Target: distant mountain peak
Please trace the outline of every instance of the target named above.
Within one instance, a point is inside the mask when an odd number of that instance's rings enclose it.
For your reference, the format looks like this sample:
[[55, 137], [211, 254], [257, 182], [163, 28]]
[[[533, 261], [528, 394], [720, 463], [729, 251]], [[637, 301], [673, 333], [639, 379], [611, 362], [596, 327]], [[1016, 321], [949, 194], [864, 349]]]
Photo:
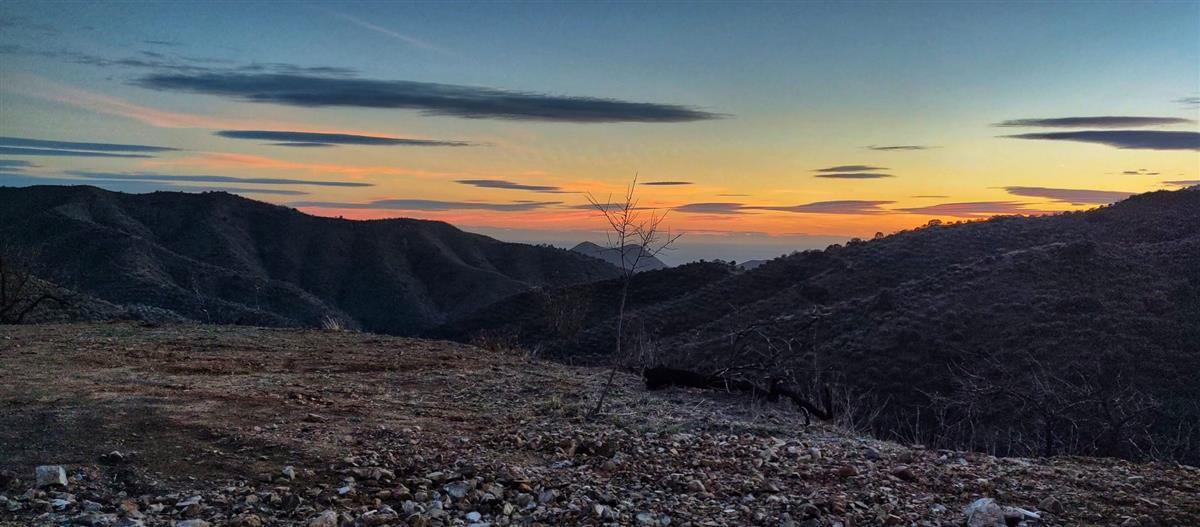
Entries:
[[[620, 250], [614, 247], [604, 247], [589, 241], [584, 241], [573, 247], [571, 251], [605, 261], [612, 265], [623, 269], [633, 262], [641, 252], [641, 257], [634, 272], [642, 272], [667, 268], [666, 264], [647, 252], [642, 246], [635, 244], [626, 245]], [[622, 257], [626, 263], [622, 266]]]

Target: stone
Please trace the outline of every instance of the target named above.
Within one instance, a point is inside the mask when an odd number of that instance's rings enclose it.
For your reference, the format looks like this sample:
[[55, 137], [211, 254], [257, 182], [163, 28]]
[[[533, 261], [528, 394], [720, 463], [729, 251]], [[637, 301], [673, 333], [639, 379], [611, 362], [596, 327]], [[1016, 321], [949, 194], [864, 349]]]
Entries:
[[1051, 513], [1057, 515], [1065, 513], [1065, 508], [1057, 498], [1053, 496], [1048, 496], [1039, 502], [1038, 507], [1039, 510]]
[[175, 527], [210, 527], [209, 522], [203, 520], [197, 519], [191, 519], [178, 522], [175, 525]]
[[448, 495], [455, 499], [463, 499], [469, 491], [471, 487], [465, 482], [460, 481], [458, 482], [449, 483], [442, 488]]
[[472, 511], [465, 516], [468, 521], [473, 522], [478, 522], [482, 519], [482, 515], [478, 512]]
[[853, 477], [858, 475], [858, 471], [853, 466], [847, 465], [843, 465], [836, 469], [835, 474], [840, 477], [845, 478]]
[[307, 524], [307, 527], [338, 527], [338, 516], [333, 510], [327, 510], [310, 519]]
[[285, 466], [281, 471], [282, 476], [288, 480], [293, 480], [296, 478], [296, 474], [295, 470], [293, 466]]
[[231, 527], [262, 527], [263, 523], [262, 519], [258, 516], [254, 514], [242, 514], [233, 519], [230, 524]]
[[706, 492], [706, 488], [702, 482], [698, 480], [692, 480], [688, 482], [687, 487], [689, 492], [700, 493]]
[[36, 481], [36, 486], [39, 488], [54, 486], [66, 487], [68, 483], [66, 472], [62, 466], [54, 465], [44, 465], [36, 467], [35, 471]]
[[904, 481], [914, 481], [917, 479], [916, 475], [908, 465], [898, 465], [892, 469], [891, 474]]
[[990, 498], [980, 498], [968, 505], [964, 510], [964, 515], [966, 519], [966, 523], [968, 527], [1006, 527], [1005, 514], [1003, 509]]
[[121, 463], [125, 461], [125, 455], [118, 451], [114, 451], [104, 454], [99, 457], [99, 461], [105, 464], [113, 465]]

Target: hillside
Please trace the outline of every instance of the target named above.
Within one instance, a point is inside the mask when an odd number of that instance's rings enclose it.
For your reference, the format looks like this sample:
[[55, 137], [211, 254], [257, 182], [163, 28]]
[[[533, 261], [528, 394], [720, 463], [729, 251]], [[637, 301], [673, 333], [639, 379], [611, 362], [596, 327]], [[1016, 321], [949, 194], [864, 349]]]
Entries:
[[565, 250], [501, 242], [484, 236], [464, 232], [445, 223], [408, 219], [353, 221], [309, 216], [298, 211], [221, 193], [181, 193], [123, 194], [90, 187], [0, 188], [0, 240], [36, 254], [36, 273], [43, 279], [117, 305], [136, 304], [169, 310], [196, 321], [281, 326], [317, 326], [327, 319], [377, 332], [412, 334], [533, 287], [559, 286], [616, 276], [616, 268]]
[[[1142, 195], [1093, 211], [1029, 218], [1009, 217], [906, 231], [877, 240], [790, 255], [633, 309], [626, 364], [633, 368], [660, 363], [708, 373], [732, 368], [757, 383], [776, 376], [814, 394], [827, 387], [877, 434], [934, 445], [964, 447], [1005, 454], [1081, 453], [1139, 458], [1200, 459], [1200, 385], [1191, 373], [1200, 367], [1200, 190], [1187, 189]], [[538, 342], [547, 354], [578, 362], [605, 362], [615, 323], [611, 315], [566, 336]], [[515, 341], [530, 328], [509, 324], [497, 328], [516, 334]], [[485, 310], [469, 320], [489, 320]]]
[[635, 272], [643, 272], [667, 268], [667, 265], [639, 245], [626, 245], [619, 250], [614, 247], [603, 247], [591, 242], [581, 242], [571, 249], [571, 251], [599, 259], [619, 268], [631, 266], [637, 260]]
[[[0, 352], [7, 380], [0, 387], [0, 525], [299, 526], [601, 525], [708, 526], [963, 525], [967, 506], [985, 497], [1004, 507], [973, 514], [971, 526], [1002, 527], [1004, 511], [1018, 519], [1039, 516], [1041, 525], [1193, 525], [1200, 521], [1200, 475], [1195, 468], [1170, 464], [1067, 457], [1024, 459], [905, 446], [865, 438], [827, 424], [804, 425], [802, 416], [781, 404], [748, 404], [742, 397], [683, 389], [646, 392], [635, 375], [619, 375], [608, 412], [592, 422], [580, 418], [607, 370], [569, 366], [457, 344], [346, 332], [286, 330], [214, 325], [140, 325], [121, 324], [0, 326]], [[62, 467], [65, 485], [37, 487], [36, 466]]]

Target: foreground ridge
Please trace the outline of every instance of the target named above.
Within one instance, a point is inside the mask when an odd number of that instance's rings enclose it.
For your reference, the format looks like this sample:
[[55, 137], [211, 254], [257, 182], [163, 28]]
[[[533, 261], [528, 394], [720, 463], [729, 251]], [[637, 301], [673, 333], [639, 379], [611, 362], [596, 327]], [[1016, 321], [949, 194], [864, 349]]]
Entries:
[[[7, 375], [0, 392], [0, 525], [181, 525], [647, 525], [962, 525], [965, 508], [985, 497], [996, 501], [976, 503], [971, 525], [995, 525], [1006, 514], [1029, 525], [1188, 525], [1200, 520], [1200, 471], [1189, 466], [1081, 458], [1024, 459], [912, 447], [866, 439], [829, 425], [800, 426], [804, 418], [785, 404], [756, 404], [734, 395], [680, 389], [646, 392], [634, 375], [619, 378], [608, 415], [592, 423], [581, 418], [604, 370], [566, 366], [449, 342], [383, 337], [370, 334], [191, 325], [142, 326], [122, 324], [5, 327], [0, 334], [0, 353]], [[61, 465], [68, 483], [55, 479]]]

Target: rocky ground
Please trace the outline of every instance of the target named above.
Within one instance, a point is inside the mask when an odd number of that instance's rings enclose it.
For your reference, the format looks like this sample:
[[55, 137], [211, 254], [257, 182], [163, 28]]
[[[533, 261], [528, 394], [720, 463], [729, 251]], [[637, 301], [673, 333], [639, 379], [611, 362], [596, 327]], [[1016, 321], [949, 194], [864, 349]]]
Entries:
[[646, 393], [634, 376], [621, 375], [605, 415], [590, 422], [582, 418], [606, 372], [533, 360], [516, 353], [487, 351], [459, 344], [352, 333], [183, 325], [150, 327], [131, 324], [0, 326], [0, 525], [338, 526], [343, 525], [689, 525], [850, 526], [881, 525], [1106, 525], [1183, 526], [1200, 524], [1200, 471], [1193, 467], [1078, 458], [1010, 459], [876, 442], [826, 425], [808, 425], [787, 406], [752, 402], [738, 396], [679, 389]]

